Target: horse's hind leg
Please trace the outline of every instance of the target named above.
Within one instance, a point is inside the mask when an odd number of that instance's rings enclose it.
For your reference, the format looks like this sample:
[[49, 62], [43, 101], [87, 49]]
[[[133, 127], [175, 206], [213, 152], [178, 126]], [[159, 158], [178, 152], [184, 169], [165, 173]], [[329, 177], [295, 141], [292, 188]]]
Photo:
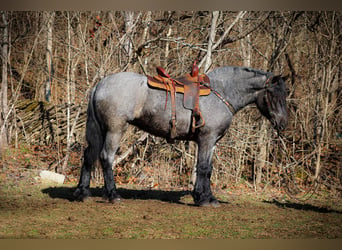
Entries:
[[103, 143], [101, 135], [96, 128], [96, 124], [89, 118], [88, 118], [86, 134], [88, 145], [84, 152], [84, 156], [80, 179], [76, 190], [74, 193], [75, 199], [82, 201], [86, 199], [90, 194], [89, 185], [90, 187], [91, 170], [94, 163], [99, 157], [100, 151], [103, 145]]
[[83, 165], [81, 169], [81, 174], [80, 178], [79, 183], [75, 192], [74, 191], [74, 195], [78, 201], [83, 201], [88, 197], [90, 196], [90, 190], [89, 190], [91, 174], [91, 169], [93, 164], [97, 157], [96, 157], [92, 151], [92, 150], [91, 146], [88, 146], [84, 152], [84, 160]]
[[124, 128], [118, 129], [113, 132], [109, 130], [106, 135], [103, 148], [100, 154], [100, 159], [103, 170], [104, 178], [104, 184], [105, 196], [112, 202], [116, 201], [120, 199], [120, 197], [117, 193], [112, 167], [112, 165], [114, 160], [115, 154], [119, 146], [120, 140], [123, 134], [127, 127], [125, 124]]

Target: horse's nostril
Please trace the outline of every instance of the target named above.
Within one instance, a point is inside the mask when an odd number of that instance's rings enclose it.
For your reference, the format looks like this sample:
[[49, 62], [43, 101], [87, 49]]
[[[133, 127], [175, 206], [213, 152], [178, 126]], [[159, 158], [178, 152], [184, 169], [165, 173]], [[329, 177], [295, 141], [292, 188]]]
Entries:
[[285, 129], [287, 126], [287, 120], [286, 116], [282, 116], [280, 117], [279, 118], [277, 124], [278, 125], [278, 129], [281, 130], [285, 130]]

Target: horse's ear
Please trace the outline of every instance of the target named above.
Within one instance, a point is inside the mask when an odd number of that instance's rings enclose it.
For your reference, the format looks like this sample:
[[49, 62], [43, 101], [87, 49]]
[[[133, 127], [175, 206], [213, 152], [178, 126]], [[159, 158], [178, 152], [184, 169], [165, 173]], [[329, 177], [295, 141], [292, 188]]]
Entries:
[[272, 83], [276, 83], [277, 82], [281, 79], [285, 82], [289, 77], [289, 75], [281, 76], [282, 75], [277, 75], [273, 77], [272, 82]]
[[272, 77], [272, 83], [274, 83], [278, 82], [281, 77], [281, 75], [276, 75]]

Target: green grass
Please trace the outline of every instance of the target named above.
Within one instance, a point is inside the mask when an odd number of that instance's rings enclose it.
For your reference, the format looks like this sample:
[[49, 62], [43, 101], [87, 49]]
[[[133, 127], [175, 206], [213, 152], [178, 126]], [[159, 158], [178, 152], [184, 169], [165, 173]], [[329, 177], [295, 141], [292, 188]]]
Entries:
[[34, 183], [28, 183], [23, 180], [15, 181], [3, 177], [0, 183], [0, 238], [77, 239], [86, 239], [90, 238], [105, 239], [115, 238], [126, 239], [270, 239], [342, 238], [342, 215], [338, 200], [329, 208], [323, 200], [318, 200], [313, 203], [298, 204], [293, 202], [281, 204], [261, 198], [256, 195], [231, 195], [217, 194], [218, 198], [223, 202], [219, 208], [202, 208], [194, 206], [190, 195], [175, 191], [167, 192], [155, 190], [147, 191], [135, 190], [131, 188], [119, 187], [124, 198], [121, 203], [113, 204], [102, 201], [100, 190], [93, 188], [94, 197], [83, 203], [72, 201], [73, 185], [65, 185], [56, 187], [50, 184]]

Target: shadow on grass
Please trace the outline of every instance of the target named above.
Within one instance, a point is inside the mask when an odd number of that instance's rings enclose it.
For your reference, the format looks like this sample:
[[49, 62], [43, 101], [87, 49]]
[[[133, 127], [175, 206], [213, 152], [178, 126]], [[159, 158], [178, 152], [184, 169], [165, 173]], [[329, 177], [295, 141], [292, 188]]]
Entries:
[[324, 207], [315, 206], [310, 204], [305, 204], [290, 202], [288, 201], [284, 202], [280, 202], [274, 199], [271, 201], [267, 201], [265, 200], [262, 202], [275, 205], [281, 208], [290, 208], [299, 210], [310, 211], [321, 213], [335, 213], [342, 214], [342, 211], [340, 211]]
[[[121, 188], [117, 189], [119, 195], [124, 199], [145, 200], [158, 200], [166, 202], [175, 203], [190, 206], [197, 206], [192, 201], [188, 202], [185, 202], [181, 200], [183, 196], [191, 195], [191, 191], [174, 191], [152, 190], [140, 190]], [[48, 194], [51, 198], [55, 199], [55, 198], [67, 200], [71, 202], [77, 201], [73, 194], [76, 188], [72, 187], [50, 187], [42, 190], [43, 194]], [[97, 188], [90, 188], [91, 197], [95, 197], [102, 198], [103, 196], [103, 188], [95, 187]], [[219, 200], [218, 202], [221, 204], [229, 204], [229, 202]], [[101, 200], [96, 202], [102, 202]]]
[[[191, 193], [188, 191], [174, 191], [152, 190], [138, 190], [122, 188], [118, 188], [118, 192], [120, 196], [124, 199], [129, 199], [152, 200], [158, 200], [172, 203], [176, 203], [188, 205], [192, 204], [187, 204], [181, 201], [181, 198], [186, 195], [188, 195]], [[67, 200], [71, 202], [77, 201], [73, 195], [75, 188], [73, 187], [50, 187], [42, 190], [43, 194], [48, 194], [52, 198], [56, 198], [63, 199]], [[103, 197], [103, 189], [98, 187], [94, 188], [90, 188], [91, 197], [99, 198]]]

